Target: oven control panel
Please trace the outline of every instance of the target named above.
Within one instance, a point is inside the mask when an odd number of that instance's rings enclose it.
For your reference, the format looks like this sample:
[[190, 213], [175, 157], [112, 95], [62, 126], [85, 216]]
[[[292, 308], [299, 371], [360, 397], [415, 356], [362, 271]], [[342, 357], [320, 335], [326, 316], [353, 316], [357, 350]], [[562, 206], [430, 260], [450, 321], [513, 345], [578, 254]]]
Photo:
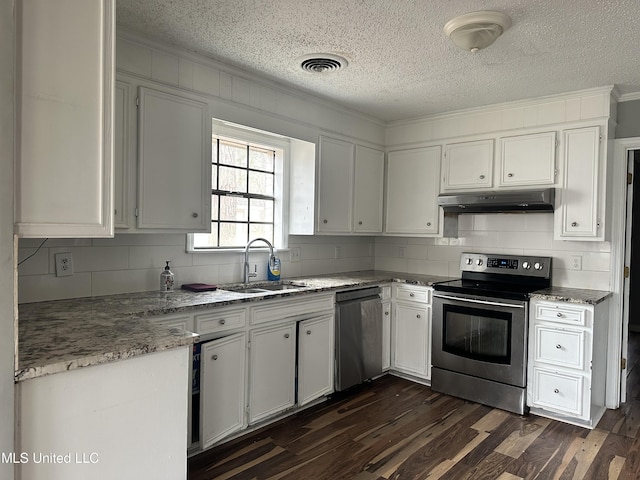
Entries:
[[520, 275], [523, 276], [531, 276], [549, 278], [551, 271], [551, 257], [540, 257], [493, 254], [471, 253], [461, 253], [461, 265], [462, 272], [473, 272]]

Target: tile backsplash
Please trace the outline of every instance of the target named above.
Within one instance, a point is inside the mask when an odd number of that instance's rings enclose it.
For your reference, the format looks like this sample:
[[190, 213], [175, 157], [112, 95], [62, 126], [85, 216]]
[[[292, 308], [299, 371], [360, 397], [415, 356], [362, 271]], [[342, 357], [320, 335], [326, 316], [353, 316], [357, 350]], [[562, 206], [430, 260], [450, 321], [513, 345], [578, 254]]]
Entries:
[[[606, 242], [557, 241], [553, 239], [553, 215], [549, 213], [529, 213], [525, 214], [492, 214], [460, 215], [459, 220], [459, 238], [314, 236], [289, 236], [289, 250], [280, 253], [282, 276], [287, 277], [374, 269], [459, 277], [459, 255], [464, 251], [549, 256], [553, 257], [553, 285], [567, 287], [609, 290], [610, 244]], [[49, 239], [38, 252], [19, 267], [19, 303], [153, 290], [159, 288], [159, 277], [166, 260], [170, 260], [177, 284], [197, 282], [221, 284], [243, 281], [243, 254], [239, 252], [186, 253], [184, 234], [120, 234], [111, 239]], [[55, 277], [55, 253], [72, 252], [74, 275], [63, 277]], [[38, 239], [20, 239], [19, 261], [34, 253], [42, 241]], [[250, 253], [250, 263], [258, 265], [258, 279], [266, 279], [266, 251]], [[571, 270], [573, 256], [580, 256], [581, 270]], [[292, 261], [292, 251], [299, 252], [299, 260]]]

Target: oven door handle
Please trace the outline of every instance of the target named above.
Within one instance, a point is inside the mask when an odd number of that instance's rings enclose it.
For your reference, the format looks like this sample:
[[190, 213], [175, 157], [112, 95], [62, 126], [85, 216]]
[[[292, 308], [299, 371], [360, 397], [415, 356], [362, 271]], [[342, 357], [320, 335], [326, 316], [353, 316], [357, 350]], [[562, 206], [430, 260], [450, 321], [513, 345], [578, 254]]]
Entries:
[[497, 302], [480, 300], [451, 296], [434, 293], [433, 297], [463, 302], [467, 302], [481, 304], [485, 305], [505, 307], [516, 308], [525, 308], [525, 306], [521, 304], [512, 304]]

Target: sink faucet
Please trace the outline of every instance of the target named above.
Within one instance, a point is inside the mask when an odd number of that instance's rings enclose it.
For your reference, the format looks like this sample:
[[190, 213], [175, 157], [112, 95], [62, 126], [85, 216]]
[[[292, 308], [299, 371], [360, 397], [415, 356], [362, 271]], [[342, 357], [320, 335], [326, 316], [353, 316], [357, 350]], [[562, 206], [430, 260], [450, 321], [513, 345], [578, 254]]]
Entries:
[[274, 248], [272, 244], [266, 239], [261, 237], [259, 237], [249, 241], [246, 245], [244, 251], [244, 282], [242, 283], [248, 284], [251, 277], [256, 277], [257, 273], [254, 272], [250, 273], [249, 270], [249, 249], [252, 244], [257, 241], [261, 241], [267, 244], [270, 250], [269, 262], [275, 257]]

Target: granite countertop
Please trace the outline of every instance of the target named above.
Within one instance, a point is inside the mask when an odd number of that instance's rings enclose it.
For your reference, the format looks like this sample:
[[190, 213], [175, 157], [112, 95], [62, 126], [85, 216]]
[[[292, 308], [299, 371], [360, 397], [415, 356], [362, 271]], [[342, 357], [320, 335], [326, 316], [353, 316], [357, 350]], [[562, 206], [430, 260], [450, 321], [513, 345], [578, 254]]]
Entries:
[[[144, 354], [192, 344], [198, 341], [198, 335], [190, 333], [178, 333], [149, 321], [147, 317], [192, 311], [226, 305], [300, 295], [312, 292], [330, 291], [370, 284], [401, 282], [427, 286], [450, 278], [438, 276], [406, 274], [382, 271], [359, 271], [346, 273], [290, 278], [288, 282], [300, 283], [305, 286], [274, 292], [244, 293], [225, 290], [239, 287], [239, 284], [221, 285], [217, 291], [196, 293], [180, 290], [165, 293], [156, 291], [21, 304], [19, 308], [19, 328], [18, 367], [15, 373], [15, 380], [19, 381], [87, 366], [111, 362]], [[251, 286], [259, 286], [267, 282], [254, 282]]]
[[613, 293], [608, 291], [581, 289], [562, 287], [552, 287], [530, 293], [531, 299], [563, 302], [581, 304], [595, 305], [607, 299]]

